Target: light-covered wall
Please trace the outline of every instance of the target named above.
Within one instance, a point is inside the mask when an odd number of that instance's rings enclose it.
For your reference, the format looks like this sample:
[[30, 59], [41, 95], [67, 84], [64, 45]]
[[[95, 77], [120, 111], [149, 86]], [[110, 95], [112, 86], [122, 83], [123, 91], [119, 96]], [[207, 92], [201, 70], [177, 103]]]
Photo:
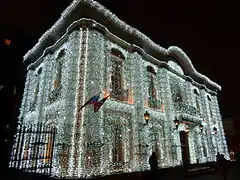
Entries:
[[[145, 170], [149, 168], [148, 159], [151, 154], [152, 150], [158, 149], [159, 168], [181, 165], [182, 156], [179, 132], [187, 129], [182, 123], [177, 130], [173, 121], [177, 119], [194, 122], [188, 134], [188, 138], [191, 163], [214, 161], [216, 152], [224, 153], [229, 158], [216, 95], [208, 93], [205, 88], [201, 88], [192, 80], [186, 80], [183, 69], [177, 62], [170, 60], [167, 67], [153, 61], [149, 61], [147, 57], [137, 52], [131, 52], [127, 46], [123, 47], [124, 42], [116, 37], [110, 38], [97, 30], [84, 27], [79, 27], [67, 35], [55, 49], [53, 53], [46, 54], [40, 64], [29, 70], [27, 75], [20, 117], [22, 124], [35, 124], [40, 122], [57, 127], [57, 134], [55, 138], [52, 175], [63, 177], [85, 177], [122, 171], [127, 172]], [[111, 95], [111, 75], [113, 71], [113, 65], [111, 51], [112, 47], [118, 50], [124, 55], [123, 70], [124, 88], [128, 95], [127, 100], [117, 101]], [[148, 102], [149, 82], [147, 69], [148, 65], [152, 67], [155, 73], [154, 78], [154, 84], [157, 106], [151, 109]], [[81, 108], [85, 102], [100, 92], [100, 99], [109, 95], [108, 99], [98, 112], [94, 113], [92, 105]], [[120, 132], [119, 136], [122, 140], [122, 158], [121, 163], [113, 162], [113, 150], [116, 137], [114, 132], [117, 127]], [[56, 91], [53, 87], [56, 71], [56, 64], [62, 51], [65, 53], [61, 58], [62, 65], [61, 88]], [[38, 98], [35, 110], [29, 111], [31, 103], [34, 99], [34, 93], [38, 76], [35, 75], [41, 67]], [[173, 101], [174, 92], [177, 87], [181, 93], [182, 102], [176, 106]], [[149, 125], [145, 125], [145, 121], [143, 115], [147, 110], [150, 115]], [[52, 92], [59, 93], [53, 102], [49, 102], [49, 97]], [[218, 134], [213, 133], [213, 127], [218, 128]], [[203, 133], [199, 128], [199, 124], [203, 124]], [[200, 108], [193, 113], [191, 109], [195, 109]], [[197, 99], [194, 90], [195, 88], [197, 93]], [[207, 96], [211, 98], [210, 103]]]

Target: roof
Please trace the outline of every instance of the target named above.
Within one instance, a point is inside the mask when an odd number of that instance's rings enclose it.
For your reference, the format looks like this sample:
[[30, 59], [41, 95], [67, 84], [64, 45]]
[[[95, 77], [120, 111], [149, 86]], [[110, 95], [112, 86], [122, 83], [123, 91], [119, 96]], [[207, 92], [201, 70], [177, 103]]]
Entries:
[[159, 59], [162, 57], [161, 59], [165, 59], [165, 57], [171, 56], [176, 58], [180, 62], [184, 69], [184, 73], [192, 78], [198, 82], [205, 85], [209, 88], [215, 91], [221, 90], [221, 86], [220, 86], [205, 76], [196, 71], [189, 57], [178, 47], [172, 46], [167, 49], [162, 47], [155, 43], [148, 37], [135, 28], [134, 28], [122, 21], [115, 15], [97, 2], [92, 0], [74, 0], [66, 9], [61, 15], [57, 22], [47, 31], [41, 36], [37, 43], [32, 49], [28, 51], [24, 57], [24, 62], [33, 62], [40, 58], [43, 53], [45, 49], [51, 46], [57, 42], [66, 32], [69, 26], [74, 22], [82, 18], [89, 18], [95, 20], [107, 28], [108, 31], [128, 42], [129, 44], [136, 45], [141, 48], [141, 51]]

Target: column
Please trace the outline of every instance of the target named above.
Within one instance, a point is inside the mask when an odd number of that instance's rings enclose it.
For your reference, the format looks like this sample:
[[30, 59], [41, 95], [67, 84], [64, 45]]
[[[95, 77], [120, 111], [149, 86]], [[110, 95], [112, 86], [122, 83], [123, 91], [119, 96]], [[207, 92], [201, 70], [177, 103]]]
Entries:
[[[161, 95], [164, 106], [164, 111], [166, 115], [166, 121], [165, 121], [163, 126], [164, 130], [164, 140], [165, 156], [164, 158], [165, 166], [174, 166], [179, 164], [178, 159], [182, 159], [179, 157], [181, 154], [177, 152], [177, 144], [175, 144], [176, 142], [176, 137], [179, 136], [178, 134], [174, 136], [172, 128], [174, 124], [173, 121], [175, 118], [174, 112], [172, 104], [172, 97], [169, 80], [168, 71], [167, 69], [162, 67], [162, 68], [159, 69], [159, 83]], [[177, 160], [172, 158], [174, 157], [172, 155], [173, 153], [177, 154], [178, 157]], [[179, 144], [180, 146], [180, 142], [179, 140]]]
[[204, 145], [206, 148], [207, 153], [207, 157], [206, 161], [210, 161], [212, 160], [213, 152], [212, 153], [213, 147], [213, 143], [211, 139], [211, 128], [210, 124], [209, 115], [208, 104], [205, 89], [200, 89], [201, 103], [201, 105], [203, 113], [203, 118], [205, 122], [203, 123], [205, 124], [203, 128], [204, 133], [203, 138]]

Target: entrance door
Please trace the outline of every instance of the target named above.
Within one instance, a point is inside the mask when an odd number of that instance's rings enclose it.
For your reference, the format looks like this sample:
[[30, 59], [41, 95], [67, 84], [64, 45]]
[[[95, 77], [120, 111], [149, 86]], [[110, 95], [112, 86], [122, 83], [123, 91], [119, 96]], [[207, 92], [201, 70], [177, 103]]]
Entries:
[[188, 134], [184, 131], [180, 131], [180, 141], [181, 145], [182, 157], [182, 161], [184, 166], [186, 167], [190, 164], [189, 149], [188, 138]]

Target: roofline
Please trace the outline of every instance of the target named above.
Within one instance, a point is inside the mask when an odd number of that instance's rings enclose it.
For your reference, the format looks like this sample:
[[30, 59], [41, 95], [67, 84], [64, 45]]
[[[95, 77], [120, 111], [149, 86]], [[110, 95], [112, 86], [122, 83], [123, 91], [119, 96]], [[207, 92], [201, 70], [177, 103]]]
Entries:
[[[141, 54], [146, 58], [147, 58], [154, 63], [169, 68], [166, 62], [161, 61], [160, 62], [159, 57], [155, 57], [147, 53], [140, 47], [134, 44], [131, 44], [118, 37], [109, 31], [106, 27], [99, 23], [91, 19], [89, 19], [83, 18], [79, 20], [72, 23], [67, 29], [64, 35], [56, 42], [51, 46], [47, 47], [43, 52], [41, 56], [33, 63], [32, 62], [29, 66], [30, 69], [35, 63], [39, 64], [44, 56], [48, 53], [54, 51], [55, 47], [57, 47], [60, 42], [64, 40], [67, 35], [73, 30], [78, 27], [89, 28], [93, 28], [98, 30], [102, 32], [108, 37], [113, 40], [116, 41], [120, 42], [124, 46], [129, 49], [133, 52], [137, 52]], [[168, 49], [164, 49], [164, 58], [163, 60], [167, 61], [167, 57], [173, 57], [177, 59], [182, 66], [184, 71], [184, 76], [188, 76], [185, 78], [192, 82], [194, 81], [198, 82], [197, 85], [203, 87], [206, 85], [205, 90], [207, 87], [214, 90], [212, 91], [221, 90], [221, 87], [217, 84], [211, 81], [210, 79], [196, 71], [188, 56], [178, 47], [174, 46], [170, 46]]]
[[[55, 41], [51, 44], [53, 44], [58, 40], [59, 34], [58, 34], [60, 29], [64, 28], [63, 26], [66, 26], [67, 22], [66, 24], [67, 19], [71, 16], [78, 7], [78, 6], [85, 5], [104, 16], [105, 19], [112, 22], [116, 25], [118, 29], [121, 29], [126, 33], [137, 38], [141, 41], [147, 46], [163, 54], [166, 54], [166, 49], [153, 42], [151, 39], [141, 32], [135, 28], [132, 27], [126, 23], [121, 20], [114, 14], [99, 3], [95, 1], [91, 0], [74, 0], [64, 11], [61, 15], [61, 16], [54, 25], [41, 36], [38, 41], [36, 45], [24, 55], [24, 59], [23, 62], [25, 62], [32, 57], [36, 53], [39, 48], [43, 49], [47, 48], [41, 48], [42, 46], [46, 46], [46, 41], [50, 40]], [[78, 20], [85, 17], [81, 17], [76, 20]], [[71, 24], [71, 23], [65, 28], [65, 29]]]
[[[220, 91], [222, 87], [212, 81], [207, 77], [197, 72], [194, 67], [189, 57], [179, 48], [175, 46], [172, 46], [167, 49], [164, 48], [155, 43], [148, 37], [135, 28], [134, 28], [122, 21], [115, 15], [97, 2], [92, 0], [74, 0], [66, 9], [61, 15], [57, 22], [47, 31], [41, 36], [37, 44], [30, 50], [25, 54], [23, 63], [29, 60], [34, 59], [35, 62], [38, 59], [53, 46], [62, 39], [63, 36], [74, 28], [77, 24], [83, 20], [93, 22], [99, 26], [97, 27], [103, 29], [107, 34], [111, 34], [116, 32], [110, 32], [108, 28], [110, 28], [109, 22], [114, 24], [115, 28], [114, 30], [120, 30], [128, 36], [135, 40], [136, 38], [136, 43], [132, 42], [128, 42], [128, 44], [132, 44], [132, 47], [136, 46], [135, 50], [136, 49], [158, 59], [167, 58], [165, 57], [171, 56], [176, 58], [184, 68], [184, 74], [188, 75], [194, 79], [200, 80], [201, 84], [204, 84], [209, 87], [215, 91]], [[98, 13], [96, 17], [96, 14], [92, 15], [95, 19], [100, 15], [101, 15], [105, 25], [105, 26], [90, 19], [82, 18], [80, 17], [84, 15], [75, 14], [77, 20], [73, 22], [73, 20], [69, 20], [70, 17], [74, 16], [74, 12], [77, 8], [81, 7], [81, 5], [85, 8], [89, 8], [95, 12]], [[130, 41], [129, 38], [124, 41]], [[116, 37], [121, 35], [116, 33], [117, 35]], [[158, 58], [161, 56], [163, 58]], [[51, 42], [51, 44], [48, 43]]]

